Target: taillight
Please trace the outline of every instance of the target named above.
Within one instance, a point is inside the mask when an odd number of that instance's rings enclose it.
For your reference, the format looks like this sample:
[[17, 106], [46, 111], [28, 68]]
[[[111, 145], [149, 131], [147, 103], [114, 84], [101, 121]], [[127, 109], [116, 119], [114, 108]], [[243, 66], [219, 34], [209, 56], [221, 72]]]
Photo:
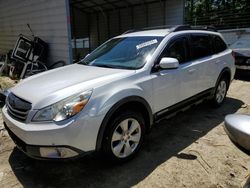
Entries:
[[235, 52], [233, 50], [231, 53], [234, 60], [234, 64], [236, 64]]
[[231, 53], [234, 59], [235, 59], [235, 52], [233, 50], [232, 53]]

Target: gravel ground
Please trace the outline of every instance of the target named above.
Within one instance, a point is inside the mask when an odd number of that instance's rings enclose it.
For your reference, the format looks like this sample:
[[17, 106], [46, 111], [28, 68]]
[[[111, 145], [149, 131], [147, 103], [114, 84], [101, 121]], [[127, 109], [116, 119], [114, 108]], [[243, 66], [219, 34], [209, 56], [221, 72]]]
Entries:
[[109, 187], [183, 187], [239, 187], [247, 180], [245, 178], [250, 171], [250, 161], [249, 155], [238, 148], [229, 140], [223, 128], [223, 121], [225, 115], [233, 113], [250, 113], [250, 81], [235, 80], [231, 86], [225, 103], [221, 108], [215, 109], [211, 108], [208, 103], [204, 103], [185, 112], [180, 114], [169, 120], [165, 120], [156, 125], [146, 139], [143, 149], [135, 159], [122, 165], [116, 165], [108, 163], [94, 156], [90, 156], [71, 162], [58, 162], [38, 161], [30, 159], [17, 149], [4, 130], [0, 131], [0, 187]]

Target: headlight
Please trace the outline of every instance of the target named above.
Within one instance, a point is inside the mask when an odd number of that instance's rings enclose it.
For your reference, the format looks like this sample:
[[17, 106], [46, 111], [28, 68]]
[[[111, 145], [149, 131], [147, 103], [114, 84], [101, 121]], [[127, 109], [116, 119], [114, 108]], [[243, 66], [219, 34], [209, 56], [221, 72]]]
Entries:
[[37, 112], [33, 118], [32, 122], [33, 121], [39, 122], [40, 121], [51, 121], [53, 120], [57, 122], [67, 119], [75, 115], [81, 111], [85, 106], [87, 104], [90, 97], [92, 93], [92, 91], [90, 90], [67, 98], [52, 105], [42, 109]]

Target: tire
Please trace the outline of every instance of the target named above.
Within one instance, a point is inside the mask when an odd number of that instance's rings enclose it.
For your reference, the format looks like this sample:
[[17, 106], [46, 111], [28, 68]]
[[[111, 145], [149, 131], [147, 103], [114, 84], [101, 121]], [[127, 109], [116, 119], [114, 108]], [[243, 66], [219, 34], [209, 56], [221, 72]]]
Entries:
[[213, 97], [212, 99], [212, 103], [214, 107], [220, 107], [222, 105], [226, 98], [228, 87], [229, 89], [229, 81], [226, 77], [222, 77], [218, 82], [216, 86], [215, 92]]
[[127, 161], [133, 158], [137, 154], [140, 149], [144, 139], [145, 133], [145, 122], [143, 116], [139, 112], [131, 111], [125, 111], [120, 113], [113, 118], [109, 121], [109, 125], [106, 130], [104, 135], [104, 139], [102, 145], [102, 150], [107, 159], [113, 162], [117, 162], [119, 163]]

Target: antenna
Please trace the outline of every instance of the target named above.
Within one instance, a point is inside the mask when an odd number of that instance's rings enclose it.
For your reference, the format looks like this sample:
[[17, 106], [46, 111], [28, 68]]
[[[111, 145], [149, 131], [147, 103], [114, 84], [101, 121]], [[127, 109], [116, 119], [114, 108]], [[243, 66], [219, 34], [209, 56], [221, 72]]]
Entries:
[[33, 38], [35, 37], [33, 32], [29, 24], [27, 24], [27, 26], [29, 29], [31, 33]]

